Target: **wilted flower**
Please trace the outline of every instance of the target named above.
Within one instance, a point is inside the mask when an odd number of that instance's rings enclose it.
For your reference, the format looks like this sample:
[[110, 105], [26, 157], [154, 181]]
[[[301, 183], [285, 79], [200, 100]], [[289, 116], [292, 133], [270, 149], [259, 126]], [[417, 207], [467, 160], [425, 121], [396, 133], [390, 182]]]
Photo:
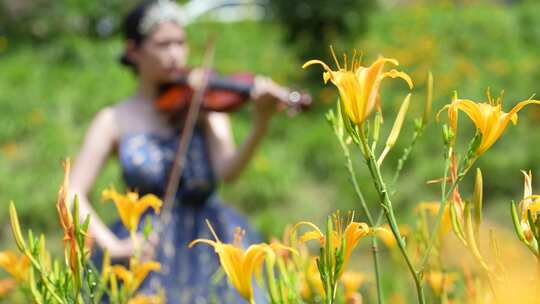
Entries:
[[521, 171], [524, 175], [524, 191], [523, 198], [519, 205], [519, 209], [521, 218], [520, 221], [521, 227], [524, 233], [526, 238], [530, 241], [532, 240], [532, 235], [531, 228], [528, 221], [528, 213], [530, 210], [533, 221], [536, 220], [537, 212], [540, 211], [540, 196], [532, 194], [532, 174], [530, 170], [529, 172]]
[[128, 230], [132, 232], [136, 231], [142, 215], [149, 207], [153, 208], [156, 213], [159, 213], [162, 203], [162, 202], [156, 195], [148, 194], [139, 199], [138, 193], [134, 192], [128, 192], [125, 196], [118, 193], [112, 188], [102, 191], [102, 198], [105, 200], [112, 200], [116, 204], [122, 223]]
[[333, 70], [325, 63], [320, 60], [310, 60], [303, 64], [303, 68], [316, 64], [322, 65], [324, 69], [323, 77], [325, 84], [329, 80], [338, 88], [341, 102], [346, 113], [351, 120], [357, 124], [362, 124], [368, 117], [376, 106], [380, 112], [380, 100], [379, 89], [381, 81], [386, 77], [390, 77], [394, 78], [398, 77], [404, 79], [412, 89], [413, 85], [411, 78], [406, 73], [393, 69], [383, 73], [384, 64], [387, 62], [398, 66], [398, 61], [391, 58], [380, 57], [368, 67], [361, 66], [355, 52], [349, 66], [347, 66], [347, 58], [345, 57], [344, 68], [340, 65], [332, 48], [331, 51], [338, 70]]
[[67, 160], [63, 163], [64, 169], [64, 178], [63, 183], [59, 190], [56, 207], [60, 221], [64, 234], [63, 238], [65, 250], [69, 251], [68, 260], [73, 273], [77, 271], [77, 245], [75, 228], [70, 210], [69, 209], [68, 200], [69, 184], [70, 162], [71, 161]]

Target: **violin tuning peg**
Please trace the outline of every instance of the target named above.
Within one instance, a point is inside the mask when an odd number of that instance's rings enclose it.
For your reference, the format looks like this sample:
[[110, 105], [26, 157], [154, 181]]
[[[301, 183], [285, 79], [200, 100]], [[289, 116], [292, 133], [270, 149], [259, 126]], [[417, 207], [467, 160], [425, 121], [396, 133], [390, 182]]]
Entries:
[[288, 100], [289, 102], [293, 104], [299, 104], [302, 98], [302, 94], [298, 91], [294, 90], [290, 92], [289, 91]]

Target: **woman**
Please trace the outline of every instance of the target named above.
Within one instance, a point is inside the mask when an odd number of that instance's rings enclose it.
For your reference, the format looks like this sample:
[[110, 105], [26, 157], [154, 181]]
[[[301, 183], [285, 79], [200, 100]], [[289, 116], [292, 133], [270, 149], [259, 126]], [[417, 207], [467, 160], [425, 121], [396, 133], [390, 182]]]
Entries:
[[[189, 49], [186, 40], [186, 35], [181, 23], [181, 11], [174, 3], [167, 1], [147, 1], [136, 7], [127, 17], [124, 24], [124, 33], [126, 38], [125, 51], [122, 62], [134, 70], [138, 78], [138, 86], [134, 94], [118, 104], [102, 109], [94, 118], [88, 130], [71, 174], [71, 192], [79, 196], [81, 216], [91, 215], [90, 232], [100, 249], [107, 249], [112, 259], [126, 259], [133, 254], [134, 249], [126, 231], [121, 226], [119, 222], [110, 229], [101, 221], [92, 208], [87, 196], [105, 161], [115, 152], [122, 167], [124, 180], [128, 188], [136, 190], [141, 194], [150, 193], [163, 197], [168, 174], [171, 167], [183, 121], [171, 121], [170, 117], [158, 111], [154, 105], [157, 87], [162, 83], [173, 80], [184, 73]], [[235, 149], [228, 115], [221, 113], [202, 113], [194, 132], [186, 158], [185, 166], [172, 212], [170, 224], [161, 229], [154, 257], [162, 266], [161, 272], [150, 276], [142, 287], [143, 292], [154, 293], [161, 287], [165, 289], [169, 303], [209, 303], [213, 297], [219, 302], [240, 303], [237, 293], [226, 284], [224, 277], [218, 284], [210, 284], [219, 265], [211, 248], [204, 246], [187, 249], [186, 245], [198, 237], [212, 238], [204, 220], [209, 219], [222, 242], [232, 242], [235, 228], [239, 226], [247, 231], [242, 245], [257, 241], [256, 235], [241, 216], [237, 212], [221, 203], [214, 193], [217, 181], [230, 182], [235, 180], [248, 163], [266, 131], [270, 120], [275, 110], [276, 101], [286, 95], [288, 91], [266, 78], [256, 76], [251, 96], [254, 101], [251, 131], [240, 147]], [[188, 75], [189, 83], [196, 87], [201, 73], [196, 70]]]

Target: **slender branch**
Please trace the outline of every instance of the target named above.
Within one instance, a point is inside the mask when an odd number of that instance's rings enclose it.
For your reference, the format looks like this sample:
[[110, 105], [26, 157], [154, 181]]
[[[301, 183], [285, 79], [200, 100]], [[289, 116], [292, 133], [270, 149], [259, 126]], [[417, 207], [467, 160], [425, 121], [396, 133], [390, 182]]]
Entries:
[[[441, 198], [440, 207], [437, 214], [433, 229], [430, 235], [430, 239], [426, 250], [421, 261], [421, 266], [419, 270], [423, 272], [428, 261], [430, 253], [432, 249], [443, 214], [446, 207], [447, 198], [446, 189], [447, 180], [448, 176], [448, 172], [451, 164], [452, 149], [453, 148], [449, 147], [445, 156], [445, 164], [443, 178], [441, 182]], [[453, 183], [451, 191], [452, 191], [458, 183]]]
[[380, 197], [385, 216], [393, 233], [403, 257], [414, 280], [416, 288], [419, 303], [424, 304], [425, 302], [425, 298], [420, 277], [413, 264], [406, 250], [406, 246], [404, 241], [400, 234], [396, 219], [393, 211], [392, 204], [387, 187], [385, 184], [373, 153], [367, 144], [367, 140], [363, 128], [360, 131], [360, 140], [366, 161], [367, 164], [373, 179], [374, 185]]
[[[357, 178], [355, 173], [353, 164], [347, 144], [344, 142], [343, 138], [336, 133], [342, 148], [346, 161], [346, 166], [349, 172], [349, 177], [354, 189], [357, 196], [360, 201], [363, 210], [367, 218], [369, 226], [372, 227], [376, 226], [373, 220], [373, 218], [365, 200], [364, 196], [359, 186]], [[375, 234], [371, 239], [372, 245], [372, 251], [375, 275], [376, 280], [377, 298], [379, 304], [384, 304], [384, 300], [382, 290], [381, 273], [379, 259], [379, 255], [377, 241]]]
[[430, 234], [430, 240], [427, 248], [422, 259], [422, 263], [420, 269], [421, 272], [423, 272], [427, 264], [429, 257], [431, 251], [434, 245], [443, 215], [444, 215], [444, 211], [448, 203], [448, 198], [458, 185], [475, 162], [476, 158], [467, 158], [465, 162], [464, 161], [466, 167], [458, 174], [456, 180], [451, 184], [450, 189], [446, 190], [446, 181], [448, 172], [449, 164], [451, 160], [452, 150], [453, 149], [449, 148], [445, 167], [445, 171], [442, 183], [441, 189], [441, 203], [440, 208], [438, 212]]

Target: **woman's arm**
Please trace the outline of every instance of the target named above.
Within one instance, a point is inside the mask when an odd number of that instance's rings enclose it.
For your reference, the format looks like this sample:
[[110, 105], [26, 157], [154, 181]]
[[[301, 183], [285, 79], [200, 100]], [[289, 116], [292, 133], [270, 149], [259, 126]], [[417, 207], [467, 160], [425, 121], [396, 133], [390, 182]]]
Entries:
[[89, 214], [91, 218], [89, 228], [90, 233], [100, 247], [108, 250], [112, 258], [120, 258], [129, 256], [133, 250], [130, 242], [120, 242], [118, 239], [102, 221], [93, 209], [88, 199], [88, 193], [92, 188], [96, 178], [101, 170], [103, 165], [109, 156], [118, 138], [118, 128], [115, 122], [114, 111], [112, 108], [105, 108], [98, 113], [95, 117], [87, 131], [83, 144], [72, 168], [70, 183], [70, 197], [73, 198], [76, 194], [79, 200], [80, 216], [82, 220]]
[[288, 91], [274, 83], [268, 78], [257, 76], [255, 80], [255, 84], [251, 96], [254, 101], [252, 120], [253, 121], [251, 131], [240, 147], [236, 149], [233, 137], [229, 118], [226, 114], [213, 112], [208, 114], [207, 119], [208, 123], [207, 134], [207, 138], [209, 139], [210, 155], [214, 169], [220, 179], [226, 182], [231, 182], [235, 181], [248, 163], [266, 132], [270, 119], [276, 110], [277, 100], [285, 98]]

